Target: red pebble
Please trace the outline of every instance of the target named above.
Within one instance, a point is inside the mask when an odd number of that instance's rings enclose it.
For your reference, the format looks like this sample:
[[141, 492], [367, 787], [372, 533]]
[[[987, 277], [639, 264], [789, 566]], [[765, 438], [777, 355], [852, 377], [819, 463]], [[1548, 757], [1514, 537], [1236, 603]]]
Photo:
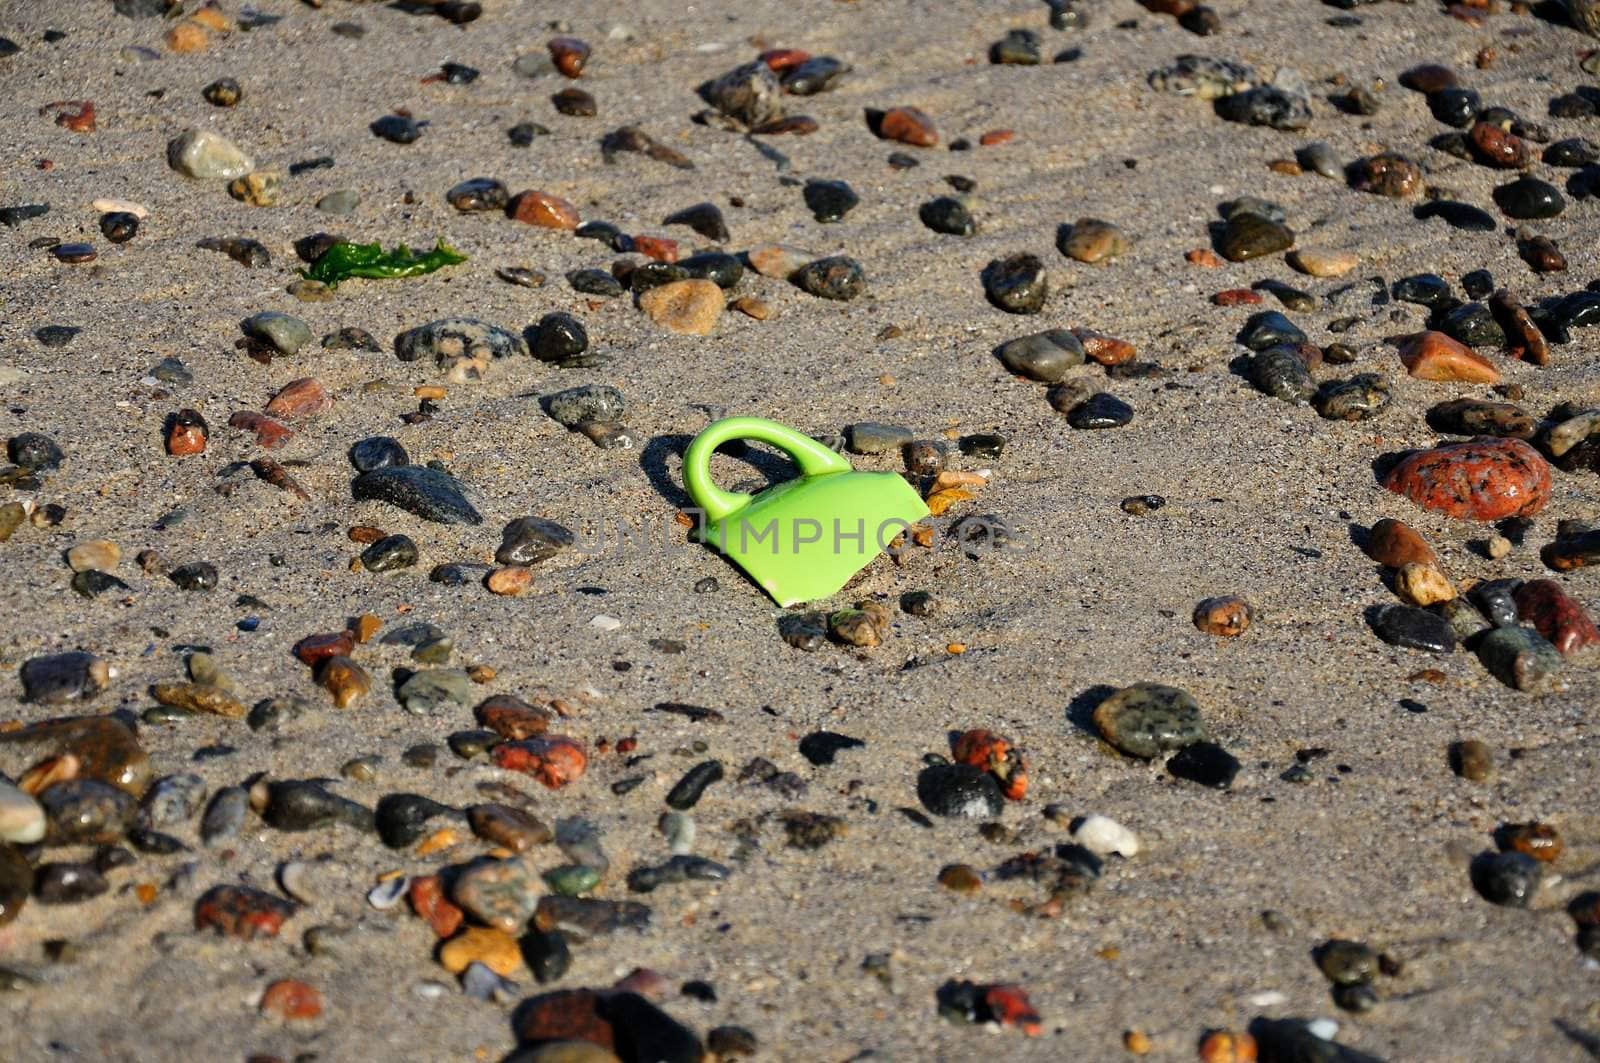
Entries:
[[538, 736], [546, 732], [555, 714], [551, 710], [531, 705], [521, 699], [511, 695], [500, 694], [487, 698], [475, 708], [477, 723], [512, 741]]
[[288, 420], [296, 420], [308, 418], [330, 411], [335, 402], [323, 384], [315, 378], [307, 377], [292, 381], [279, 390], [267, 404], [265, 409], [268, 414]]
[[979, 138], [979, 145], [984, 146], [999, 146], [1010, 142], [1016, 137], [1013, 129], [997, 129], [983, 133]]
[[983, 1001], [998, 1024], [1017, 1026], [1029, 1037], [1042, 1034], [1042, 1019], [1030, 1002], [1026, 992], [1016, 985], [993, 985], [985, 989]]
[[1532, 626], [1565, 656], [1600, 642], [1600, 631], [1586, 613], [1581, 604], [1571, 597], [1553, 580], [1541, 579], [1523, 582], [1513, 594], [1518, 611], [1518, 619]]
[[252, 411], [238, 411], [231, 415], [228, 423], [230, 427], [243, 431], [253, 432], [259, 445], [267, 449], [275, 449], [282, 446], [294, 437], [294, 432], [280, 423], [262, 414]]
[[1119, 338], [1106, 335], [1087, 328], [1075, 327], [1070, 330], [1083, 347], [1088, 358], [1096, 363], [1106, 366], [1118, 365], [1133, 360], [1137, 352], [1133, 344]]
[[1513, 438], [1448, 444], [1408, 455], [1383, 478], [1385, 488], [1405, 496], [1418, 505], [1462, 520], [1493, 521], [1513, 516], [1532, 516], [1544, 507], [1552, 495], [1552, 471], [1543, 457], [1527, 443]]
[[938, 143], [937, 132], [930, 118], [918, 109], [907, 107], [896, 107], [884, 113], [879, 128], [879, 134], [882, 138], [921, 147], [932, 147]]
[[440, 878], [436, 875], [417, 877], [411, 881], [408, 894], [411, 905], [415, 913], [430, 924], [437, 937], [444, 939], [451, 937], [460, 926], [464, 918], [464, 912], [446, 897]]
[[203, 453], [206, 448], [208, 435], [208, 426], [203, 416], [193, 409], [182, 409], [169, 418], [165, 445], [168, 453], [173, 456], [188, 456]]
[[548, 788], [559, 789], [581, 777], [587, 768], [587, 755], [577, 741], [562, 735], [545, 735], [518, 741], [502, 743], [493, 747], [492, 754], [497, 766], [531, 775]]
[[964, 732], [955, 739], [952, 746], [953, 757], [957, 762], [984, 770], [994, 775], [1001, 786], [1003, 795], [1010, 800], [1020, 800], [1026, 795], [1027, 787], [1026, 763], [1008, 740], [986, 729], [972, 729]]
[[555, 229], [574, 230], [579, 226], [580, 216], [577, 208], [569, 202], [557, 196], [529, 189], [519, 194], [512, 202], [512, 216], [516, 221], [536, 226]]
[[799, 49], [791, 49], [779, 48], [763, 52], [758, 58], [763, 62], [773, 71], [779, 73], [800, 65], [811, 58], [810, 53]]
[[335, 656], [348, 656], [354, 651], [355, 639], [350, 631], [342, 631], [337, 633], [324, 633], [307, 636], [295, 644], [292, 653], [305, 664], [314, 667], [322, 661]]
[[306, 1020], [318, 1018], [323, 1012], [323, 997], [316, 988], [304, 982], [288, 979], [272, 982], [264, 991], [259, 1004], [261, 1014], [270, 1015], [285, 1020]]
[[551, 992], [531, 998], [517, 1008], [513, 1026], [519, 1041], [529, 1043], [585, 1041], [609, 1050], [615, 1046], [615, 1034], [611, 1025], [602, 1015], [603, 992], [587, 988]]
[[261, 937], [276, 937], [284, 921], [296, 911], [296, 904], [248, 886], [219, 885], [203, 895], [196, 904], [194, 918], [196, 931], [212, 930], [219, 935], [251, 940]]
[[1258, 292], [1248, 289], [1229, 289], [1215, 293], [1212, 297], [1212, 302], [1216, 305], [1226, 307], [1241, 305], [1256, 305], [1264, 302], [1264, 297]]
[[676, 262], [678, 257], [678, 241], [666, 237], [642, 235], [632, 237], [635, 250], [655, 260], [670, 263]]
[[591, 47], [580, 39], [572, 37], [558, 37], [550, 40], [547, 45], [553, 61], [560, 72], [568, 78], [579, 78], [591, 54]]
[[73, 101], [55, 101], [40, 108], [40, 114], [46, 114], [52, 111], [56, 111], [55, 124], [75, 132], [95, 132], [97, 127], [95, 106], [92, 101], [82, 100]]

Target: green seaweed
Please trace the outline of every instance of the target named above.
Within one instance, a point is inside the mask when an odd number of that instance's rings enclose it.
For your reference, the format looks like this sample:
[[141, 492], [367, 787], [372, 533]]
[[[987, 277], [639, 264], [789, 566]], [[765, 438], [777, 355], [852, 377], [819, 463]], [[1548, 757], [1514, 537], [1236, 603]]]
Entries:
[[302, 277], [325, 284], [330, 289], [336, 288], [340, 282], [351, 278], [384, 279], [419, 276], [447, 266], [467, 261], [466, 256], [449, 247], [440, 239], [432, 251], [418, 255], [402, 244], [385, 253], [379, 243], [365, 244], [342, 242], [333, 244], [306, 270], [299, 271]]

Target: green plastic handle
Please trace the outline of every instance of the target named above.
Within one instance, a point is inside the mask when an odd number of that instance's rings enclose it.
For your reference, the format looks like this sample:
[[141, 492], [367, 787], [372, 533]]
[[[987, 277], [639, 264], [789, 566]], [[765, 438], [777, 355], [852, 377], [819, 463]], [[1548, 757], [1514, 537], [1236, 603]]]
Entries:
[[810, 437], [777, 422], [755, 417], [730, 417], [714, 422], [695, 437], [686, 452], [684, 462], [684, 481], [692, 502], [705, 511], [708, 522], [722, 521], [750, 503], [752, 495], [722, 490], [712, 482], [709, 466], [711, 457], [716, 448], [732, 440], [749, 439], [774, 445], [795, 460], [803, 477], [852, 471], [852, 467], [846, 459]]

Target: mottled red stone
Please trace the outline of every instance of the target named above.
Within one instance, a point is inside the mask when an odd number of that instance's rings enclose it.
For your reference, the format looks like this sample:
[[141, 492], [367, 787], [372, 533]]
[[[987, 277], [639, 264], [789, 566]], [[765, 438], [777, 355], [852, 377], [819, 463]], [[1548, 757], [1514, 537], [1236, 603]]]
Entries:
[[243, 431], [253, 432], [259, 445], [267, 449], [275, 449], [285, 444], [294, 437], [294, 432], [278, 422], [262, 414], [252, 411], [238, 411], [231, 415], [228, 422], [230, 427]]
[[1469, 133], [1469, 140], [1479, 160], [1492, 167], [1511, 169], [1526, 168], [1531, 162], [1532, 154], [1526, 142], [1521, 138], [1498, 126], [1487, 122], [1479, 121], [1474, 124]]
[[587, 1041], [608, 1049], [615, 1047], [615, 1037], [611, 1025], [601, 1014], [602, 994], [592, 989], [575, 989], [544, 994], [530, 999], [518, 1008], [514, 1021], [515, 1031], [520, 1042], [535, 1045], [549, 1042], [572, 1041]]
[[220, 935], [250, 940], [260, 937], [275, 937], [284, 921], [296, 912], [296, 904], [248, 886], [218, 885], [204, 894], [196, 904], [194, 919], [197, 931], [211, 930]]
[[558, 735], [544, 735], [518, 741], [502, 743], [493, 747], [492, 754], [497, 766], [531, 775], [548, 788], [558, 789], [576, 780], [584, 774], [587, 764], [587, 756], [581, 744], [569, 737]]
[[1016, 137], [1015, 130], [1003, 128], [988, 131], [979, 136], [979, 145], [984, 146], [998, 146], [1011, 142]]
[[1551, 498], [1552, 480], [1549, 464], [1527, 443], [1513, 438], [1448, 444], [1411, 454], [1396, 465], [1384, 478], [1384, 486], [1423, 507], [1460, 519], [1492, 521], [1514, 516], [1530, 516], [1540, 511]]
[[1565, 656], [1600, 642], [1600, 631], [1579, 603], [1571, 597], [1554, 581], [1541, 579], [1523, 582], [1514, 593], [1519, 619], [1533, 627]]
[[1117, 365], [1133, 360], [1136, 356], [1137, 351], [1133, 344], [1121, 339], [1100, 333], [1091, 329], [1074, 327], [1070, 330], [1084, 348], [1086, 356], [1092, 361], [1105, 366]]
[[1241, 305], [1255, 305], [1263, 302], [1264, 298], [1260, 293], [1249, 289], [1229, 289], [1215, 293], [1212, 297], [1212, 302], [1216, 305], [1226, 307]]
[[320, 381], [312, 377], [293, 380], [277, 392], [264, 408], [268, 414], [290, 420], [309, 418], [329, 411], [333, 408], [334, 400]]
[[479, 724], [510, 740], [518, 740], [537, 736], [546, 733], [555, 714], [551, 710], [531, 705], [519, 698], [504, 694], [492, 696], [479, 704], [474, 711]]
[[313, 666], [328, 658], [335, 656], [348, 656], [353, 652], [355, 644], [354, 636], [348, 630], [335, 633], [326, 633], [310, 635], [297, 642], [293, 648], [293, 653], [305, 664]]

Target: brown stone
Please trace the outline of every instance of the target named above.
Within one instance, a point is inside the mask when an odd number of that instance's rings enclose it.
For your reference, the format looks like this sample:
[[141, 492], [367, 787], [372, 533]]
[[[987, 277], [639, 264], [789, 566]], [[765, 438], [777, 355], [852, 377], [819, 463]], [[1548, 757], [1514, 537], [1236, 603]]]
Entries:
[[1216, 305], [1224, 307], [1229, 307], [1241, 305], [1257, 305], [1263, 302], [1264, 298], [1259, 292], [1249, 289], [1228, 289], [1214, 293], [1210, 300]]
[[1420, 168], [1412, 161], [1397, 153], [1386, 152], [1361, 160], [1357, 165], [1352, 185], [1358, 190], [1393, 198], [1406, 198], [1421, 190], [1422, 174]]
[[1472, 127], [1468, 135], [1469, 142], [1477, 158], [1487, 166], [1506, 169], [1524, 169], [1532, 163], [1532, 152], [1524, 140], [1499, 126], [1488, 122], [1478, 121]]
[[567, 77], [576, 79], [580, 76], [591, 54], [591, 47], [581, 39], [563, 36], [554, 38], [547, 43], [547, 47], [558, 70]]
[[938, 143], [938, 135], [933, 123], [929, 117], [918, 109], [909, 107], [895, 107], [883, 113], [879, 127], [879, 135], [885, 139], [920, 147], [932, 147]]
[[732, 308], [755, 320], [764, 321], [770, 318], [772, 312], [770, 306], [764, 301], [754, 296], [745, 295], [736, 299], [730, 304]]
[[358, 616], [353, 634], [357, 643], [365, 645], [383, 626], [382, 621], [376, 616], [370, 613], [365, 613]]
[[1503, 849], [1522, 853], [1542, 863], [1550, 863], [1558, 859], [1564, 849], [1564, 843], [1558, 831], [1551, 825], [1539, 822], [1506, 824], [1496, 832]]
[[265, 409], [268, 414], [288, 420], [301, 420], [331, 411], [335, 401], [320, 381], [315, 378], [308, 377], [292, 381], [279, 390], [268, 403]]
[[1138, 352], [1132, 343], [1087, 328], [1075, 327], [1070, 330], [1083, 348], [1088, 359], [1104, 366], [1112, 366], [1132, 361]]
[[563, 198], [530, 189], [521, 193], [512, 201], [511, 214], [514, 219], [525, 224], [554, 229], [573, 230], [579, 226], [580, 218], [577, 208]]
[[649, 289], [639, 296], [639, 306], [655, 323], [672, 332], [687, 335], [709, 335], [724, 310], [725, 297], [721, 288], [713, 281], [701, 279], [690, 279], [672, 282]]
[[532, 571], [525, 566], [513, 565], [499, 568], [490, 573], [486, 581], [487, 588], [493, 593], [504, 596], [518, 596], [532, 586]]
[[210, 889], [196, 904], [194, 916], [195, 929], [199, 931], [211, 930], [220, 935], [248, 940], [265, 937], [276, 937], [283, 922], [297, 911], [293, 903], [249, 886], [221, 885]]
[[0, 770], [13, 777], [20, 775], [43, 757], [72, 755], [78, 762], [78, 776], [114, 785], [137, 796], [142, 793], [152, 777], [148, 756], [130, 729], [111, 716], [85, 716], [62, 718], [38, 722], [10, 732], [0, 733]]
[[668, 237], [645, 235], [632, 236], [636, 252], [658, 261], [673, 263], [678, 260], [679, 246], [677, 241]]
[[1506, 336], [1505, 354], [1541, 366], [1548, 365], [1550, 353], [1548, 342], [1540, 330], [1514, 295], [1506, 289], [1500, 289], [1493, 294], [1489, 301], [1490, 308]]
[[1519, 242], [1519, 254], [1528, 265], [1533, 272], [1540, 274], [1565, 271], [1568, 267], [1567, 261], [1554, 240], [1544, 235], [1535, 235]]
[[342, 631], [337, 633], [316, 634], [305, 637], [295, 644], [292, 651], [304, 664], [315, 666], [322, 661], [334, 656], [347, 656], [354, 651], [355, 639], [350, 631]]
[[547, 844], [553, 840], [554, 834], [549, 826], [529, 812], [499, 803], [473, 805], [468, 811], [468, 821], [474, 833], [484, 840], [515, 853], [525, 852], [534, 847]]
[[317, 1019], [322, 1013], [324, 1008], [322, 995], [316, 988], [304, 982], [290, 979], [280, 979], [266, 987], [259, 1003], [259, 1010], [261, 1014], [287, 1021]]
[[1409, 374], [1415, 378], [1433, 381], [1456, 381], [1493, 384], [1499, 382], [1501, 376], [1492, 364], [1463, 344], [1441, 332], [1424, 331], [1408, 338], [1400, 348], [1399, 355]]
[[979, 144], [986, 147], [1003, 145], [1015, 139], [1015, 130], [1003, 128], [987, 131], [979, 136]]
[[752, 247], [746, 255], [752, 267], [762, 276], [777, 279], [787, 279], [799, 269], [815, 259], [816, 255], [797, 248], [775, 244]]
[[83, 100], [57, 101], [42, 106], [39, 110], [40, 115], [45, 115], [55, 111], [55, 124], [74, 132], [93, 132], [97, 130], [95, 106], [92, 101]]
[[1439, 561], [1437, 555], [1421, 535], [1403, 522], [1389, 518], [1383, 518], [1376, 522], [1370, 530], [1364, 550], [1368, 557], [1380, 564], [1395, 569], [1414, 563], [1437, 565]]
[[1113, 223], [1093, 218], [1081, 218], [1075, 221], [1059, 246], [1062, 253], [1077, 261], [1090, 264], [1106, 261], [1126, 252], [1130, 245], [1124, 233]]
[[267, 449], [277, 449], [292, 439], [295, 433], [287, 427], [263, 414], [252, 411], [238, 411], [230, 416], [228, 423], [230, 427], [255, 434], [257, 444]]
[[1223, 260], [1210, 249], [1200, 248], [1187, 251], [1184, 258], [1191, 264], [1204, 268], [1222, 268], [1224, 264]]
[[512, 695], [500, 694], [487, 698], [476, 707], [474, 715], [480, 725], [493, 731], [509, 740], [517, 740], [545, 734], [556, 714], [548, 708], [533, 705]]
[[337, 708], [346, 708], [371, 691], [371, 680], [363, 668], [347, 656], [332, 656], [325, 659], [318, 668], [317, 682], [331, 693]]
[[166, 439], [166, 451], [173, 456], [188, 456], [203, 453], [207, 446], [208, 427], [202, 415], [191, 409], [182, 409], [169, 418]]
[[1253, 618], [1253, 611], [1247, 600], [1237, 596], [1206, 598], [1197, 604], [1193, 613], [1193, 621], [1197, 629], [1207, 634], [1222, 637], [1238, 637], [1247, 631]]
[[519, 1008], [514, 1019], [514, 1029], [520, 1042], [534, 1044], [547, 1042], [580, 1041], [587, 1042], [609, 1049], [615, 1047], [615, 1035], [609, 1022], [601, 1016], [601, 994], [592, 989], [574, 989], [545, 994], [530, 999]]
[[465, 917], [463, 911], [446, 896], [441, 880], [436, 874], [412, 878], [408, 890], [408, 898], [415, 913], [430, 924], [436, 935], [442, 939], [449, 938], [460, 926]]
[[1449, 88], [1455, 87], [1458, 83], [1457, 77], [1451, 69], [1439, 64], [1423, 64], [1408, 69], [1400, 74], [1399, 81], [1401, 85], [1414, 91], [1427, 95]]
[[243, 719], [248, 711], [245, 705], [220, 687], [191, 682], [167, 682], [154, 684], [151, 689], [155, 699], [160, 704], [193, 712], [205, 713], [231, 719]]

